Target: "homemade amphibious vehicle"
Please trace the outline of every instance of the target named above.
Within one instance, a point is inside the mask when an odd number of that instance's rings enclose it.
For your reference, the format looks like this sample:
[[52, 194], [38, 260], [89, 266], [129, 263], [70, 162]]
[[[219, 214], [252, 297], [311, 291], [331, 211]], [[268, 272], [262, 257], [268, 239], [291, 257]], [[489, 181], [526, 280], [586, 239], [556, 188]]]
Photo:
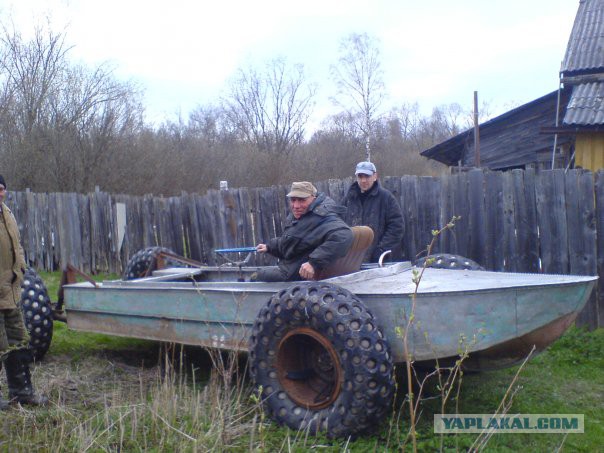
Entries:
[[[344, 275], [325, 275], [318, 281], [271, 283], [251, 281], [258, 267], [246, 265], [246, 260], [221, 266], [204, 266], [174, 255], [165, 249], [153, 248], [138, 253], [130, 262], [124, 280], [99, 282], [87, 281], [63, 286], [65, 318], [71, 329], [221, 349], [249, 352], [251, 375], [260, 390], [268, 412], [272, 418], [293, 428], [327, 432], [331, 436], [355, 435], [367, 430], [380, 421], [390, 409], [394, 390], [394, 365], [407, 361], [402, 337], [407, 328], [408, 353], [418, 368], [456, 361], [461, 351], [469, 353], [462, 365], [468, 370], [481, 371], [510, 366], [524, 359], [533, 348], [540, 352], [557, 338], [571, 325], [589, 297], [597, 278], [592, 276], [521, 274], [483, 271], [471, 264], [466, 266], [463, 259], [450, 255], [429, 260], [426, 269], [415, 267], [410, 262], [357, 266], [361, 252], [344, 263]], [[351, 263], [359, 269], [347, 274]], [[417, 277], [423, 269], [421, 280], [417, 285]]]

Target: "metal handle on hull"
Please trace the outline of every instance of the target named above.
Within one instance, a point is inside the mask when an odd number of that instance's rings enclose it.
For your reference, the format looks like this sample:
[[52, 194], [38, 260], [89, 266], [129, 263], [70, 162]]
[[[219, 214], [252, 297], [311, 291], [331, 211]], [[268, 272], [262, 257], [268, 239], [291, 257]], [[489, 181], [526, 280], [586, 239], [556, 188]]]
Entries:
[[385, 250], [380, 256], [378, 262], [379, 267], [383, 267], [383, 261], [386, 256], [392, 252], [392, 250]]

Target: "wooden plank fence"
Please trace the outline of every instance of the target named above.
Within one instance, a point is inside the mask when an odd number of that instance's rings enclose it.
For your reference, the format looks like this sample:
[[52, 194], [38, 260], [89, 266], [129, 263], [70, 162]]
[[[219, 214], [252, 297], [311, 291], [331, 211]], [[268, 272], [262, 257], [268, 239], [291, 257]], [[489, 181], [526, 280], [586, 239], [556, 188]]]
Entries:
[[[490, 172], [477, 169], [468, 172], [440, 177], [405, 176], [383, 178], [382, 183], [400, 200], [406, 229], [403, 241], [403, 256], [397, 258], [412, 259], [421, 254], [432, 238], [432, 231], [442, 227], [454, 216], [461, 216], [453, 229], [440, 236], [433, 252], [455, 253], [471, 258], [493, 271], [537, 272], [604, 276], [604, 173], [574, 170]], [[254, 245], [281, 234], [287, 210], [285, 186], [263, 188], [210, 191], [205, 195], [185, 194], [171, 198], [112, 195], [98, 191], [90, 194], [13, 192], [7, 201], [18, 221], [27, 260], [36, 268], [50, 270], [64, 268], [69, 262], [85, 272], [122, 272], [129, 256], [143, 248], [157, 245], [167, 247], [179, 254], [210, 264], [218, 262], [212, 249]], [[592, 328], [604, 325], [604, 291], [597, 291], [577, 321]], [[352, 179], [316, 182], [317, 188], [338, 201], [342, 199]], [[117, 203], [125, 204], [125, 232], [123, 242], [118, 244]], [[275, 261], [262, 255], [255, 264], [269, 264]]]

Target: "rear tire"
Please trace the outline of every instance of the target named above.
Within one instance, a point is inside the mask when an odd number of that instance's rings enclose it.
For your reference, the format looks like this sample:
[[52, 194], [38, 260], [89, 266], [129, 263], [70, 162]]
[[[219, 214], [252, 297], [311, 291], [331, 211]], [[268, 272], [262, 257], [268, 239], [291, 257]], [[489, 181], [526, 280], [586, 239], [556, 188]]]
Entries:
[[250, 370], [269, 415], [279, 423], [314, 434], [324, 432], [330, 437], [348, 437], [367, 431], [379, 424], [390, 409], [394, 390], [393, 365], [389, 346], [377, 321], [360, 299], [348, 291], [335, 285], [318, 282], [303, 282], [276, 293], [259, 312], [250, 341]]
[[124, 280], [129, 280], [141, 278], [149, 275], [157, 269], [157, 259], [160, 253], [164, 252], [174, 254], [172, 250], [162, 247], [150, 247], [138, 251], [129, 260], [122, 278]]
[[47, 289], [42, 280], [33, 268], [28, 268], [24, 274], [24, 278], [21, 287], [21, 299], [20, 304], [23, 315], [25, 326], [29, 333], [30, 337], [29, 346], [35, 360], [41, 360], [48, 350], [51, 343], [53, 332], [53, 321], [52, 308]]

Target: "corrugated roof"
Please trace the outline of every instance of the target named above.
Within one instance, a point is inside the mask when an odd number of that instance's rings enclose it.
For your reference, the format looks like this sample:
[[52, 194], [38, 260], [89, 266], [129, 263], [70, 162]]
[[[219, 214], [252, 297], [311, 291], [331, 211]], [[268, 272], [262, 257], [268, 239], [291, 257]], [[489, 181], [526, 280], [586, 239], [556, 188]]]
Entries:
[[564, 125], [574, 125], [591, 126], [604, 124], [604, 82], [596, 82], [577, 85], [573, 87], [573, 91], [567, 107], [563, 122]]
[[565, 56], [560, 70], [567, 76], [579, 74], [582, 72], [592, 72], [599, 69], [604, 69], [604, 0], [581, 0], [569, 40]]

